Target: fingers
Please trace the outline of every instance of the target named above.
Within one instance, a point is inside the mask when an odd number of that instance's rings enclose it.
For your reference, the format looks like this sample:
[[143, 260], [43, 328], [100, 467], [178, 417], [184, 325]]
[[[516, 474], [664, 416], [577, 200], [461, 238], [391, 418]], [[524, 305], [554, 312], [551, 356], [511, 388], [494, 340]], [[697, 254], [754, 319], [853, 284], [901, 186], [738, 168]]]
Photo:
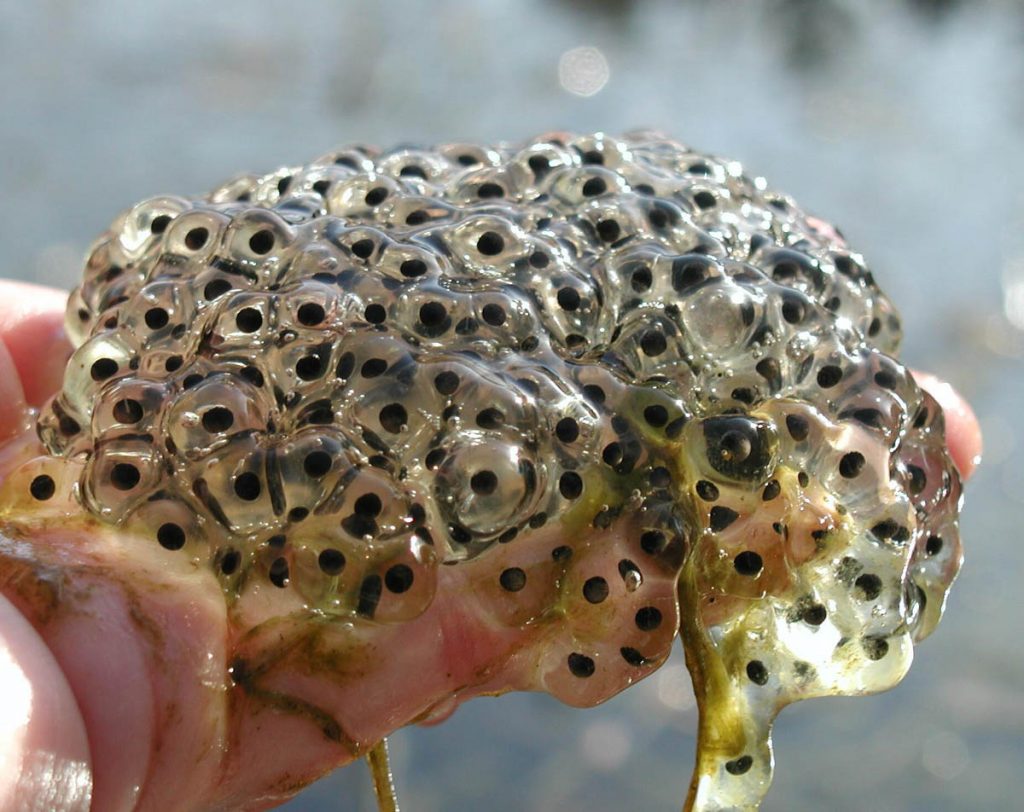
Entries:
[[[77, 703], [76, 717], [87, 733], [92, 780], [91, 812], [126, 812], [130, 810], [188, 810], [208, 808], [228, 746], [225, 731], [227, 716], [223, 650], [226, 640], [224, 595], [194, 575], [186, 578], [184, 567], [143, 560], [137, 570], [113, 537], [103, 538], [71, 526], [0, 537], [0, 590], [36, 628], [56, 665], [31, 677], [32, 692], [46, 695], [64, 679]], [[1, 809], [49, 809], [37, 787], [31, 803]]]
[[89, 746], [83, 719], [69, 685], [52, 654], [36, 632], [8, 600], [0, 596], [0, 683], [4, 698], [0, 705], [0, 810], [45, 809], [55, 812], [88, 812], [91, 803], [92, 783]]
[[982, 448], [982, 436], [978, 421], [973, 411], [964, 398], [948, 383], [930, 374], [915, 371], [914, 376], [920, 386], [930, 393], [943, 409], [945, 421], [947, 442], [952, 459], [965, 480], [971, 476], [981, 460]]
[[[27, 283], [0, 280], [0, 341], [6, 346], [7, 352], [20, 380], [20, 386], [28, 405], [38, 406], [59, 387], [71, 349], [63, 330], [63, 320], [67, 294], [59, 290]], [[0, 365], [0, 373], [5, 371]]]
[[0, 443], [18, 433], [24, 426], [26, 414], [26, 404], [18, 370], [12, 357], [4, 342], [0, 339]]

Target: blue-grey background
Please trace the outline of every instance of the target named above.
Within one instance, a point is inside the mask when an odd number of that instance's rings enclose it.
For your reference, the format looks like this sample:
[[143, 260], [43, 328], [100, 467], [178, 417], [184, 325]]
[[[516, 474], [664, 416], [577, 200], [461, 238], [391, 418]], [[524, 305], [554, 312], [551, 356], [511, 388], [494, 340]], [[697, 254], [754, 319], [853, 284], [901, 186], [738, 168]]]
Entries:
[[[969, 557], [943, 625], [919, 650], [915, 667], [900, 688], [878, 698], [820, 700], [784, 711], [776, 733], [778, 776], [764, 809], [889, 812], [1024, 809], [1024, 654], [1020, 586], [1024, 570], [1024, 80], [1024, 8], [1013, 2], [811, 0], [630, 2], [625, 0], [339, 2], [335, 0], [245, 3], [198, 0], [0, 0], [0, 274], [64, 286], [73, 285], [85, 247], [122, 207], [154, 193], [197, 193], [239, 170], [264, 170], [308, 160], [343, 142], [518, 138], [553, 128], [618, 131], [642, 125], [660, 127], [698, 147], [736, 158], [842, 228], [902, 310], [907, 330], [904, 358], [950, 378], [973, 400], [987, 435], [986, 463], [969, 488], [962, 526]], [[543, 696], [523, 695], [471, 702], [440, 728], [403, 730], [392, 738], [398, 786], [407, 811], [676, 810], [682, 800], [692, 758], [695, 713], [681, 657], [599, 710], [572, 711]], [[317, 784], [286, 808], [292, 810], [375, 810], [366, 770], [357, 764]]]

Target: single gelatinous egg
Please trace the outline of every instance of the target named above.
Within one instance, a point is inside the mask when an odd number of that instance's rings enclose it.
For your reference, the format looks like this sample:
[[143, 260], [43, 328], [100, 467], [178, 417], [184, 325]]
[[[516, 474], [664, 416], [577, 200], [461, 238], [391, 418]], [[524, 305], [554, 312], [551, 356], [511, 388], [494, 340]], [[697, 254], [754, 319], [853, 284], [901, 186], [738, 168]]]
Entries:
[[961, 484], [945, 448], [941, 410], [895, 359], [900, 322], [859, 255], [833, 229], [730, 162], [648, 132], [615, 137], [556, 133], [519, 145], [344, 150], [267, 175], [237, 178], [202, 198], [154, 197], [123, 214], [94, 246], [68, 310], [67, 327], [76, 345], [61, 391], [39, 416], [38, 431], [48, 455], [27, 460], [3, 484], [2, 510], [46, 523], [80, 512], [182, 557], [219, 579], [245, 657], [257, 658], [265, 624], [285, 615], [341, 625], [368, 640], [421, 615], [437, 599], [442, 565], [465, 569], [466, 595], [452, 595], [496, 628], [530, 628], [531, 643], [517, 658], [518, 687], [540, 688], [575, 706], [598, 704], [659, 667], [681, 634], [701, 709], [698, 760], [688, 804], [698, 810], [755, 809], [771, 780], [771, 721], [785, 704], [812, 696], [867, 693], [894, 686], [910, 665], [912, 642], [933, 630], [960, 562], [957, 516]]

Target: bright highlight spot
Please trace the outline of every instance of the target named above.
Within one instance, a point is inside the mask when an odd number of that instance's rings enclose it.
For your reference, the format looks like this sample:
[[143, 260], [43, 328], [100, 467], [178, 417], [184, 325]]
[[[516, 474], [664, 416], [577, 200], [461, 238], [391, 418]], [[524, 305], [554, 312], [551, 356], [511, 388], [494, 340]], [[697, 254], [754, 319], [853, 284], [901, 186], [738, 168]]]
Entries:
[[1024, 330], [1024, 257], [1018, 257], [1007, 265], [1004, 271], [1002, 280], [1004, 313], [1008, 321], [1019, 330]]
[[580, 748], [583, 756], [589, 764], [598, 769], [613, 770], [621, 766], [629, 755], [632, 748], [632, 739], [628, 730], [623, 724], [609, 721], [594, 722], [587, 727], [581, 737]]
[[669, 665], [661, 668], [655, 676], [658, 699], [668, 708], [678, 711], [686, 711], [695, 707], [695, 699], [690, 677], [684, 666], [677, 665]]
[[576, 95], [587, 97], [598, 93], [607, 83], [610, 77], [610, 69], [604, 54], [596, 47], [582, 46], [565, 51], [559, 59], [558, 68], [559, 83], [565, 90]]

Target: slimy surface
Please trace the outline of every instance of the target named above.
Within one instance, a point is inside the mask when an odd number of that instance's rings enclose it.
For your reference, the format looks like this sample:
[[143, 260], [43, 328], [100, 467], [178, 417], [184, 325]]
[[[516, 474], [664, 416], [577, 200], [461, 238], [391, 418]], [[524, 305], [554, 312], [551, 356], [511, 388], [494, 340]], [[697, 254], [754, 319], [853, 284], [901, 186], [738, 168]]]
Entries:
[[907, 673], [914, 643], [934, 629], [960, 562], [958, 476], [946, 452], [941, 410], [896, 360], [900, 321], [863, 260], [834, 229], [739, 166], [650, 132], [614, 137], [553, 133], [523, 144], [342, 149], [304, 166], [234, 179], [201, 198], [154, 197], [123, 213], [93, 247], [66, 316], [75, 347], [62, 388], [37, 418], [43, 453], [26, 453], [0, 489], [0, 518], [24, 527], [75, 521], [111, 528], [219, 581], [239, 647], [255, 660], [276, 619], [331, 626], [340, 679], [359, 679], [342, 639], [370, 643], [423, 614], [437, 598], [442, 567], [464, 568], [464, 602], [496, 629], [528, 629], [531, 643], [514, 660], [516, 679], [506, 685], [490, 672], [465, 690], [541, 689], [574, 706], [599, 704], [658, 668], [681, 635], [701, 711], [697, 763], [687, 805], [694, 810], [756, 809], [772, 778], [771, 725], [780, 708], [801, 698], [886, 690]]

